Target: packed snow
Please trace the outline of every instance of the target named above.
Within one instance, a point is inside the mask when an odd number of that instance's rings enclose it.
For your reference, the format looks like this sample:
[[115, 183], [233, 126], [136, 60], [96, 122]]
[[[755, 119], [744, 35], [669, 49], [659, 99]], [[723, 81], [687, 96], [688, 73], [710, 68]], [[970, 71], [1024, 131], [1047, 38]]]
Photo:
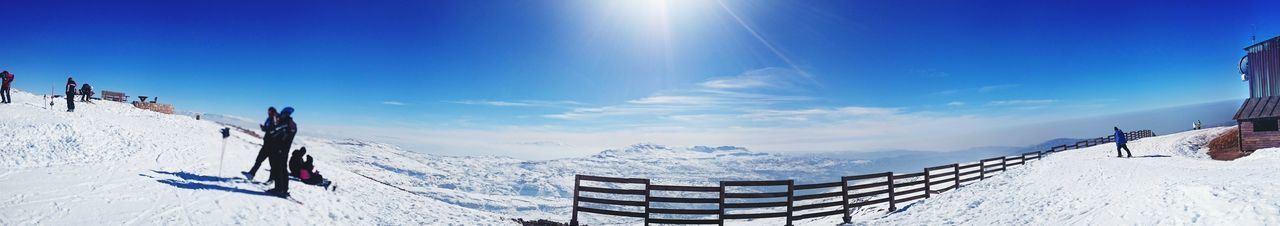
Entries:
[[[157, 113], [134, 108], [127, 104], [103, 101], [77, 104], [77, 112], [65, 112], [65, 102], [59, 98], [51, 109], [43, 97], [15, 90], [13, 104], [0, 106], [0, 187], [0, 225], [203, 224], [219, 225], [234, 224], [266, 225], [279, 223], [304, 225], [464, 225], [515, 224], [503, 215], [454, 205], [435, 199], [405, 192], [362, 177], [333, 161], [342, 159], [345, 143], [300, 137], [293, 147], [306, 146], [317, 160], [317, 169], [339, 186], [336, 191], [326, 191], [322, 188], [298, 183], [291, 183], [291, 192], [302, 205], [261, 193], [267, 186], [239, 181], [239, 172], [249, 169], [260, 145], [260, 139], [237, 132], [226, 141], [225, 156], [221, 156], [223, 142], [218, 131], [224, 126], [207, 121], [197, 121], [190, 117]], [[268, 172], [258, 172], [261, 182]], [[220, 170], [220, 156], [225, 167]]]
[[[179, 115], [160, 114], [113, 102], [78, 103], [77, 112], [65, 112], [64, 100], [50, 100], [15, 89], [14, 104], [0, 106], [0, 195], [0, 225], [147, 224], [255, 224], [382, 225], [514, 225], [513, 218], [568, 221], [573, 174], [652, 178], [656, 184], [711, 185], [721, 180], [797, 179], [797, 183], [828, 182], [845, 175], [872, 173], [879, 167], [872, 161], [755, 153], [740, 147], [670, 147], [654, 144], [640, 144], [584, 157], [539, 161], [487, 156], [440, 156], [362, 140], [298, 136], [293, 148], [305, 147], [316, 160], [317, 169], [338, 186], [335, 192], [295, 182], [290, 184], [293, 196], [303, 204], [265, 195], [266, 186], [245, 181], [238, 173], [249, 168], [262, 140], [236, 131], [224, 144], [217, 131], [228, 124], [248, 128], [257, 123], [226, 116], [222, 123]], [[1114, 144], [1061, 152], [978, 183], [914, 203], [894, 215], [875, 211], [858, 211], [855, 225], [1012, 224], [1279, 224], [1280, 202], [1275, 196], [1279, 178], [1268, 176], [1280, 167], [1280, 150], [1262, 150], [1252, 156], [1232, 162], [1213, 161], [1204, 156], [1204, 143], [1229, 128], [1212, 128], [1132, 141], [1130, 146], [1137, 158], [1114, 158]], [[636, 221], [583, 214], [583, 222], [593, 225], [630, 225]], [[839, 216], [799, 221], [796, 225], [832, 225], [842, 221]], [[738, 221], [733, 224], [776, 225], [779, 220]], [[268, 172], [260, 170], [257, 181], [263, 181]], [[298, 111], [296, 118], [306, 118], [306, 111]]]

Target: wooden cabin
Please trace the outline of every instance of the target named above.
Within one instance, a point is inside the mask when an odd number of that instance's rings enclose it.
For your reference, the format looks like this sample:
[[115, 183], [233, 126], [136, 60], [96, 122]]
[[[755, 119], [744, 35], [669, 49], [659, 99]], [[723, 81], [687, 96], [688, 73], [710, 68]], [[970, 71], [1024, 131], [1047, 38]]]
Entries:
[[122, 102], [126, 102], [128, 97], [122, 92], [118, 92], [103, 90], [101, 93], [102, 99], [110, 101]]
[[1247, 46], [1244, 50], [1248, 53], [1241, 60], [1239, 64], [1243, 79], [1247, 81], [1249, 85], [1250, 95], [1234, 116], [1240, 133], [1240, 150], [1249, 151], [1271, 147], [1280, 147], [1280, 93], [1280, 36]]

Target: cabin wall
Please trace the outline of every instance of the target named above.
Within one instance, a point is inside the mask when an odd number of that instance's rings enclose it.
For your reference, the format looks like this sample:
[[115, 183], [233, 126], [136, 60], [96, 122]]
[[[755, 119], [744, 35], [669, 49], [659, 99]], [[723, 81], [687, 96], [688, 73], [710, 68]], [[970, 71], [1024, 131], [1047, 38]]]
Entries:
[[1241, 149], [1244, 150], [1254, 150], [1273, 147], [1280, 147], [1280, 131], [1269, 131], [1255, 132], [1253, 124], [1251, 121], [1240, 121]]
[[1280, 38], [1274, 38], [1246, 48], [1248, 61], [1248, 65], [1246, 73], [1248, 73], [1250, 89], [1250, 97], [1280, 96]]

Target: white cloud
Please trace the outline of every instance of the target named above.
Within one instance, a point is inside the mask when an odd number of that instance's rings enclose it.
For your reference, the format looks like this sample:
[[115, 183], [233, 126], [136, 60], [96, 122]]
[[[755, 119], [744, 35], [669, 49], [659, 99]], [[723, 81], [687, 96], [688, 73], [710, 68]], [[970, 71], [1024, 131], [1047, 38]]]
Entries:
[[843, 107], [839, 108], [817, 108], [793, 110], [756, 110], [742, 116], [745, 118], [760, 121], [774, 121], [778, 120], [789, 121], [808, 121], [818, 119], [836, 119], [838, 120], [857, 119], [861, 117], [880, 116], [891, 116], [898, 113], [898, 109], [888, 108], [860, 107]]
[[996, 91], [1008, 89], [1016, 88], [1020, 86], [1019, 84], [1002, 84], [1000, 85], [994, 85], [984, 86], [978, 89], [978, 91], [983, 93]]
[[911, 70], [910, 72], [925, 78], [943, 78], [950, 77], [951, 74], [947, 72], [941, 71], [934, 69], [924, 69], [922, 70], [919, 69], [915, 70]]
[[383, 101], [382, 104], [387, 105], [400, 106], [404, 106], [408, 104], [406, 104], [401, 102], [395, 101]]
[[[587, 156], [606, 149], [626, 147], [631, 144], [649, 142], [673, 146], [730, 145], [747, 147], [754, 151], [776, 153], [830, 151], [862, 151], [896, 149], [927, 150], [953, 150], [986, 145], [1042, 141], [1044, 137], [1012, 140], [1007, 136], [991, 133], [996, 129], [1021, 124], [1027, 120], [1014, 118], [955, 116], [941, 116], [924, 113], [903, 113], [893, 109], [847, 107], [843, 108], [809, 109], [762, 112], [754, 115], [780, 121], [768, 121], [770, 125], [792, 122], [787, 117], [807, 117], [808, 122], [821, 119], [821, 123], [806, 123], [799, 126], [745, 126], [687, 127], [676, 125], [650, 125], [628, 126], [624, 129], [608, 128], [571, 128], [550, 126], [524, 127], [516, 126], [487, 129], [427, 128], [333, 128], [326, 131], [337, 131], [340, 136], [355, 137], [396, 144], [408, 149], [438, 154], [461, 155], [503, 155], [526, 159], [547, 159]], [[710, 120], [733, 120], [743, 116], [707, 114], [703, 115], [673, 115], [671, 120], [686, 120], [680, 122], [694, 122]], [[844, 120], [832, 121], [820, 117], [843, 117]], [[529, 143], [554, 143], [558, 145], [529, 145]]]
[[617, 116], [644, 117], [651, 119], [664, 119], [679, 120], [668, 115], [745, 114], [751, 111], [772, 109], [775, 105], [808, 101], [815, 98], [802, 95], [812, 84], [812, 79], [792, 70], [777, 68], [766, 68], [744, 72], [740, 75], [710, 79], [700, 83], [694, 88], [669, 90], [658, 92], [646, 97], [628, 101], [622, 104], [596, 107], [580, 107], [564, 113], [543, 115], [545, 118], [569, 120], [583, 120]]
[[1037, 105], [1043, 105], [1052, 104], [1058, 102], [1058, 100], [1048, 99], [1033, 99], [1029, 100], [1002, 100], [992, 101], [987, 104], [990, 106], [1014, 106]]
[[470, 105], [478, 105], [500, 107], [559, 107], [585, 105], [580, 102], [564, 100], [558, 101], [527, 100], [515, 101], [501, 101], [479, 100], [463, 100], [459, 101], [444, 101], [447, 103]]
[[949, 90], [945, 90], [933, 93], [936, 95], [951, 95], [956, 94], [962, 91], [963, 90], [956, 89], [953, 89]]
[[953, 101], [946, 104], [948, 106], [963, 106], [967, 103], [963, 102], [957, 101]]
[[757, 78], [729, 78], [725, 79], [717, 79], [704, 82], [699, 84], [701, 86], [713, 89], [740, 89], [764, 87], [770, 85], [765, 81], [760, 80]]

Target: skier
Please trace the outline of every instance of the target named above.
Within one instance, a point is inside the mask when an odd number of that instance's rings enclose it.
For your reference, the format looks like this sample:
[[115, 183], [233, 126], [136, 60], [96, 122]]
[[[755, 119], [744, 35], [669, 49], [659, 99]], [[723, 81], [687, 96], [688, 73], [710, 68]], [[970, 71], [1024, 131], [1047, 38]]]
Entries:
[[1127, 157], [1133, 157], [1129, 149], [1126, 144], [1127, 144], [1127, 139], [1124, 132], [1117, 127], [1113, 127], [1115, 134], [1115, 138], [1117, 149], [1117, 157], [1122, 157], [1120, 150], [1124, 149], [1125, 153], [1129, 153]]
[[85, 85], [84, 83], [80, 89], [80, 94], [82, 94], [83, 95], [81, 101], [88, 102], [90, 102], [90, 98], [93, 94], [91, 85], [87, 83]]
[[268, 116], [264, 123], [260, 125], [260, 129], [264, 132], [263, 139], [263, 144], [259, 151], [252, 168], [248, 171], [241, 172], [247, 179], [252, 181], [255, 176], [257, 171], [260, 167], [263, 161], [267, 159], [271, 154], [270, 143], [273, 129], [276, 124], [278, 111], [273, 107], [269, 107], [267, 112]]
[[270, 162], [272, 167], [271, 176], [271, 180], [274, 180], [275, 187], [266, 192], [284, 198], [289, 197], [288, 188], [289, 181], [286, 161], [288, 158], [288, 151], [291, 147], [293, 139], [297, 132], [297, 127], [291, 116], [294, 111], [293, 107], [284, 107], [278, 116], [278, 122], [272, 129], [271, 136], [267, 139], [272, 139]]
[[0, 77], [3, 81], [0, 87], [0, 103], [4, 103], [6, 104], [11, 103], [11, 99], [10, 86], [14, 78], [14, 74], [7, 71], [0, 72]]
[[74, 102], [74, 97], [76, 93], [76, 83], [72, 77], [68, 77], [66, 85], [66, 93], [67, 108], [68, 108], [67, 112], [74, 112], [75, 107]]

